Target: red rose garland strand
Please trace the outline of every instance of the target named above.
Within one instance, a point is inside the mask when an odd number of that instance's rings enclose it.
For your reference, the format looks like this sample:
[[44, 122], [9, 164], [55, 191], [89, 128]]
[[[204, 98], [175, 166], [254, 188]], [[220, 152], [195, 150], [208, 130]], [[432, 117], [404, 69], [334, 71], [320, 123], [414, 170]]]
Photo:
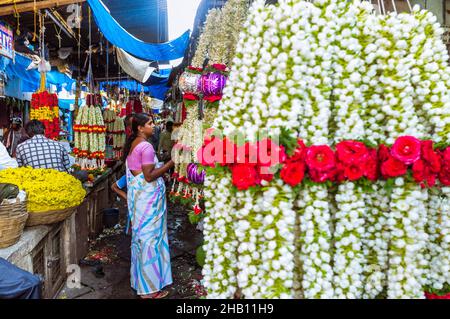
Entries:
[[[281, 164], [280, 177], [285, 183], [291, 186], [296, 186], [308, 179], [314, 183], [341, 183], [345, 181], [359, 181], [365, 179], [374, 182], [380, 179], [385, 180], [406, 176], [409, 171], [412, 179], [422, 187], [435, 187], [437, 180], [444, 186], [450, 186], [450, 146], [443, 149], [435, 149], [431, 140], [420, 140], [411, 136], [399, 136], [392, 147], [381, 144], [378, 148], [369, 148], [362, 142], [350, 140], [337, 143], [335, 152], [328, 145], [314, 145], [306, 147], [302, 140], [298, 139], [298, 145], [292, 156], [287, 156], [283, 145], [278, 146], [269, 139], [253, 144], [247, 142], [244, 146], [238, 147], [226, 138], [222, 139], [214, 137], [206, 141], [197, 154], [197, 158], [203, 166], [216, 167], [216, 165], [229, 168], [232, 174], [233, 184], [238, 190], [246, 190], [251, 187], [260, 186], [262, 181], [271, 181], [275, 176], [276, 172], [269, 170], [275, 166]], [[270, 160], [262, 158], [261, 151], [264, 144], [268, 145]]]

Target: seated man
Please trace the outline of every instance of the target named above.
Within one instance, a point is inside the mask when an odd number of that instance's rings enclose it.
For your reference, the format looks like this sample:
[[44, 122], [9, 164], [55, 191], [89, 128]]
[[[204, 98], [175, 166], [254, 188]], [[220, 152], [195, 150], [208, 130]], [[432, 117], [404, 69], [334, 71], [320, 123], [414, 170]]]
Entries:
[[37, 120], [32, 120], [25, 125], [26, 133], [32, 138], [20, 144], [17, 148], [17, 161], [19, 166], [29, 166], [35, 168], [45, 168], [58, 170], [64, 172], [68, 172], [70, 165], [69, 155], [63, 146], [57, 142], [49, 139], [44, 136], [45, 130], [44, 124]]

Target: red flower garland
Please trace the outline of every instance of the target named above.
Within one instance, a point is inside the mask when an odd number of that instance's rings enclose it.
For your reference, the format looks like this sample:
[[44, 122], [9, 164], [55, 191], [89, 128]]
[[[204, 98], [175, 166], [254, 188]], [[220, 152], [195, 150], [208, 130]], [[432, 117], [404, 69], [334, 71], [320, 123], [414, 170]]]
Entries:
[[[215, 137], [206, 139], [204, 145], [196, 154], [201, 165], [213, 167], [217, 165], [228, 167], [231, 171], [233, 184], [240, 190], [245, 190], [251, 187], [260, 185], [265, 181], [271, 181], [279, 169], [280, 177], [287, 185], [297, 186], [308, 176], [311, 181], [316, 183], [354, 181], [364, 178], [374, 182], [380, 178], [387, 179], [403, 176], [411, 170], [413, 179], [423, 187], [433, 187], [438, 179], [444, 186], [450, 186], [450, 146], [443, 150], [434, 150], [433, 142], [429, 140], [422, 141], [410, 136], [400, 136], [391, 148], [381, 144], [377, 149], [368, 147], [362, 142], [349, 140], [338, 143], [334, 152], [328, 145], [313, 145], [307, 148], [302, 140], [298, 140], [297, 147], [291, 156], [287, 157], [283, 146], [278, 145], [269, 139], [253, 143], [248, 142], [239, 147], [226, 138], [222, 139]], [[280, 163], [282, 168], [277, 168]]]

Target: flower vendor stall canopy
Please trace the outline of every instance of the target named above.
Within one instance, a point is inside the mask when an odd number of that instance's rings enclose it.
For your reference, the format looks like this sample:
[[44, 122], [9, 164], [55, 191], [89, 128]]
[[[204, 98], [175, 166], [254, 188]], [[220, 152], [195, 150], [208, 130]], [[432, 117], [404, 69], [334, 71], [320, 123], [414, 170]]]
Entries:
[[150, 62], [138, 59], [127, 53], [123, 50], [117, 47], [116, 50], [118, 61], [123, 70], [129, 75], [140, 82], [146, 82], [149, 78], [155, 69], [154, 67], [150, 67]]
[[138, 39], [125, 30], [110, 14], [104, 4], [99, 0], [87, 0], [93, 12], [94, 17], [97, 24], [103, 34], [111, 43], [133, 55], [141, 59], [146, 60], [162, 61], [167, 60], [174, 60], [183, 57], [189, 41], [190, 30], [186, 31], [182, 36], [170, 42], [154, 44], [150, 43], [146, 43]]
[[165, 94], [169, 88], [167, 85], [167, 79], [160, 83], [147, 86], [140, 83], [134, 80], [109, 81], [99, 82], [99, 86], [101, 90], [105, 89], [107, 85], [118, 85], [119, 87], [127, 89], [131, 91], [142, 92], [149, 94], [153, 97], [164, 101]]
[[[12, 61], [2, 57], [0, 57], [1, 62], [7, 75], [11, 78], [16, 77], [22, 80], [22, 92], [32, 92], [36, 91], [39, 87], [40, 81], [40, 73], [36, 70], [26, 70], [32, 60], [24, 56], [16, 53], [14, 61]], [[63, 86], [71, 87], [76, 81], [68, 77], [68, 76], [57, 71], [51, 71], [47, 73], [47, 84], [57, 85], [58, 91], [62, 89]]]

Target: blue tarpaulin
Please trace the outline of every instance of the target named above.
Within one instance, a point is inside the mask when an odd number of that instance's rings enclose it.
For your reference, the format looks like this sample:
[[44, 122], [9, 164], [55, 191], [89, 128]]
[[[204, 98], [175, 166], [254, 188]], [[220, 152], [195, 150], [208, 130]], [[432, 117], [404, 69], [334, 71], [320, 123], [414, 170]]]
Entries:
[[[31, 59], [18, 54], [15, 54], [15, 61], [4, 61], [0, 63], [2, 65], [5, 67], [5, 71], [8, 77], [16, 77], [22, 79], [22, 88], [21, 86], [23, 92], [34, 92], [39, 89], [40, 83], [40, 75], [39, 70], [35, 69], [27, 71], [27, 68], [31, 62]], [[49, 84], [56, 85], [59, 92], [65, 84], [68, 89], [72, 86], [75, 81], [66, 75], [61, 73], [57, 71], [51, 71], [47, 73], [47, 83]], [[7, 59], [0, 56], [0, 59]]]
[[166, 92], [170, 89], [167, 85], [167, 79], [159, 83], [150, 85], [144, 85], [134, 80], [109, 81], [100, 82], [99, 85], [101, 90], [105, 89], [106, 85], [114, 85], [127, 89], [131, 91], [141, 92], [143, 90], [144, 92], [157, 99], [164, 100]]
[[42, 284], [39, 277], [21, 269], [2, 258], [0, 258], [0, 299], [41, 299], [42, 291]]
[[87, 0], [92, 10], [97, 25], [105, 37], [113, 44], [138, 58], [148, 61], [162, 61], [175, 60], [183, 57], [189, 42], [190, 32], [188, 29], [182, 36], [170, 42], [153, 44], [144, 42], [138, 39], [125, 30], [111, 15], [100, 0]]

